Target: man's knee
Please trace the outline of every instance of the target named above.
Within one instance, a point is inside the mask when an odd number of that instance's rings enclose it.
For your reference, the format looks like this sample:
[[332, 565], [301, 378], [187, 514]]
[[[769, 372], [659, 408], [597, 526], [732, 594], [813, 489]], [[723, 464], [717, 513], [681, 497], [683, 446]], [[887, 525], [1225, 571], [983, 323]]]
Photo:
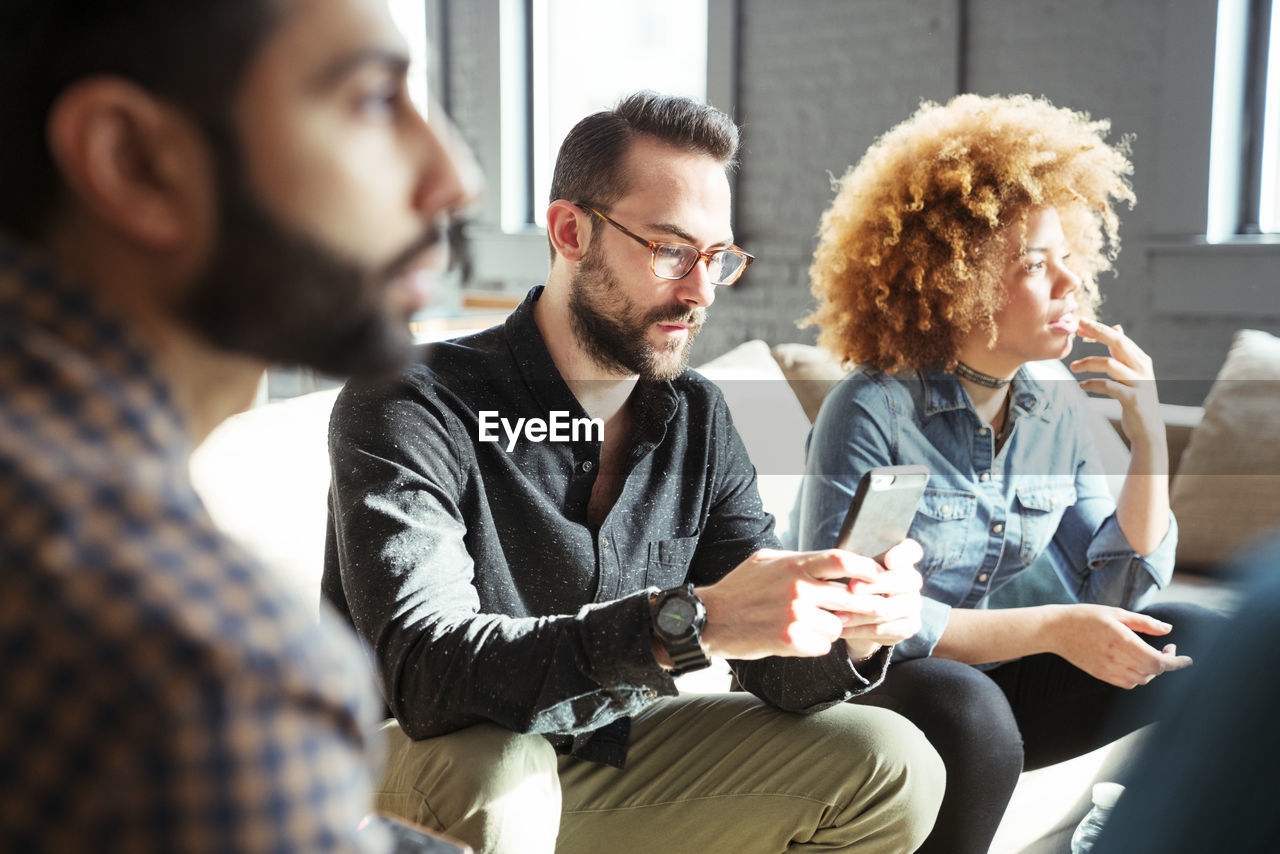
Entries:
[[873, 727], [876, 749], [869, 754], [874, 760], [873, 771], [875, 783], [884, 793], [884, 799], [896, 802], [903, 811], [903, 820], [912, 825], [923, 828], [922, 840], [932, 826], [945, 789], [946, 771], [941, 757], [921, 730], [904, 717], [880, 709], [863, 709], [875, 715], [867, 725]]
[[837, 788], [837, 820], [843, 827], [838, 836], [850, 845], [869, 845], [861, 851], [912, 851], [926, 838], [934, 823], [945, 788], [946, 773], [943, 762], [924, 734], [912, 723], [894, 712], [874, 707], [842, 705], [823, 712], [832, 750], [826, 772], [836, 775], [831, 784]]
[[478, 852], [521, 851], [552, 851], [559, 823], [560, 797], [556, 753], [542, 736], [517, 734], [489, 724], [481, 724], [444, 736], [418, 741], [411, 740], [394, 723], [384, 730], [388, 743], [387, 768], [375, 799], [377, 808], [442, 831], [472, 845]]

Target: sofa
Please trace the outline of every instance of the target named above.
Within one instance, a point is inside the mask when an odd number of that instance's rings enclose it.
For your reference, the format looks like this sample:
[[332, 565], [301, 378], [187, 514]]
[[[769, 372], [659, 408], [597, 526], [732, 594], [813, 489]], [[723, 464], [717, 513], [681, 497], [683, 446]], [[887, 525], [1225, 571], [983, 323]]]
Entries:
[[[1228, 612], [1235, 606], [1235, 587], [1212, 571], [1228, 554], [1280, 525], [1280, 395], [1263, 393], [1266, 382], [1280, 380], [1280, 338], [1245, 329], [1239, 333], [1204, 407], [1161, 406], [1170, 443], [1173, 506], [1181, 524], [1179, 567], [1173, 584], [1159, 596], [1199, 601]], [[227, 533], [257, 555], [280, 582], [311, 607], [317, 607], [329, 472], [326, 448], [326, 422], [338, 390], [329, 389], [255, 407], [226, 421], [193, 453], [192, 480], [214, 519]], [[802, 477], [804, 440], [823, 397], [844, 370], [815, 346], [749, 341], [698, 368], [724, 390], [730, 411], [757, 469], [762, 500], [784, 531]], [[1111, 779], [1143, 735], [1137, 733], [1086, 756], [1023, 774], [992, 850], [998, 854], [1066, 854], [1071, 831], [1089, 807], [1089, 789], [1096, 779]], [[1117, 486], [1122, 476], [1128, 452], [1115, 426], [1120, 410], [1108, 399], [1088, 399], [1092, 429]], [[680, 678], [681, 691], [719, 691], [728, 689], [728, 669], [720, 662], [710, 670]], [[1034, 369], [1047, 379], [1070, 376], [1060, 363], [1038, 363]], [[1019, 597], [1053, 595], [1042, 590], [1001, 591], [1005, 604], [1017, 604]]]

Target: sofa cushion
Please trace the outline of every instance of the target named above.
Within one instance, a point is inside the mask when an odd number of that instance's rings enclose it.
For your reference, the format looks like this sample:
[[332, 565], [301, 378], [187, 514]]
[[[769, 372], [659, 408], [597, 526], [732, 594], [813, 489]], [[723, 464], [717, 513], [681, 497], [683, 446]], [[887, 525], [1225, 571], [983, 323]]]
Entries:
[[737, 429], [758, 472], [762, 474], [802, 474], [804, 462], [804, 445], [810, 423], [764, 341], [754, 340], [742, 344], [730, 351], [700, 366], [696, 370], [721, 388]]
[[1236, 333], [1226, 360], [1206, 400], [1203, 419], [1191, 435], [1172, 486], [1171, 502], [1179, 524], [1178, 565], [1210, 570], [1240, 548], [1280, 525], [1280, 339], [1261, 331], [1243, 330]]
[[847, 372], [836, 357], [815, 346], [796, 343], [778, 344], [772, 348], [772, 354], [782, 371], [809, 420], [814, 421], [826, 396], [832, 388]]

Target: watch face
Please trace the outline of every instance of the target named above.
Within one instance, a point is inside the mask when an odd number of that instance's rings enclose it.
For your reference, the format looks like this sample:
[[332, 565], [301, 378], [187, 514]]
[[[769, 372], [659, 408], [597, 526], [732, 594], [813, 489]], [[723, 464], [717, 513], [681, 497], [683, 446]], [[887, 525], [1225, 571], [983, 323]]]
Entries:
[[679, 598], [672, 598], [664, 602], [658, 614], [657, 619], [658, 629], [672, 637], [684, 637], [690, 634], [696, 614], [695, 608], [691, 603]]

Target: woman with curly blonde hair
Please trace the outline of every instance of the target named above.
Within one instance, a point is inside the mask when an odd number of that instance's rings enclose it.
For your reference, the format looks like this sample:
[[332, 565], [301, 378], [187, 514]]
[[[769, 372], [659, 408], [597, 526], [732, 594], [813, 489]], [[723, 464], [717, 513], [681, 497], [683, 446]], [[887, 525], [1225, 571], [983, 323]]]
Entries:
[[[821, 344], [856, 368], [826, 398], [808, 443], [805, 482], [792, 520], [801, 550], [832, 547], [860, 476], [874, 466], [924, 464], [932, 474], [910, 535], [923, 546], [923, 629], [897, 647], [884, 684], [861, 701], [898, 710], [925, 731], [947, 764], [947, 792], [934, 831], [921, 851], [986, 852], [1021, 771], [1088, 752], [1143, 722], [1113, 716], [1168, 683], [1127, 691], [1192, 663], [1172, 642], [1214, 616], [1197, 606], [1162, 605], [1136, 610], [1171, 578], [1177, 530], [1167, 501], [1167, 453], [1150, 358], [1120, 329], [1096, 321], [1098, 274], [1109, 269], [1119, 248], [1117, 202], [1134, 203], [1126, 143], [1107, 144], [1108, 124], [1034, 98], [962, 95], [944, 105], [928, 104], [882, 137], [844, 177], [823, 220], [811, 273]], [[1077, 333], [1107, 346], [1108, 354], [1076, 359], [1070, 369], [1100, 374], [1079, 386], [1118, 399], [1133, 453], [1121, 494], [1113, 500], [1081, 412], [1075, 383], [1037, 379], [1026, 363], [1066, 357]], [[1053, 567], [1074, 603], [989, 609], [988, 595], [1039, 559]]]

